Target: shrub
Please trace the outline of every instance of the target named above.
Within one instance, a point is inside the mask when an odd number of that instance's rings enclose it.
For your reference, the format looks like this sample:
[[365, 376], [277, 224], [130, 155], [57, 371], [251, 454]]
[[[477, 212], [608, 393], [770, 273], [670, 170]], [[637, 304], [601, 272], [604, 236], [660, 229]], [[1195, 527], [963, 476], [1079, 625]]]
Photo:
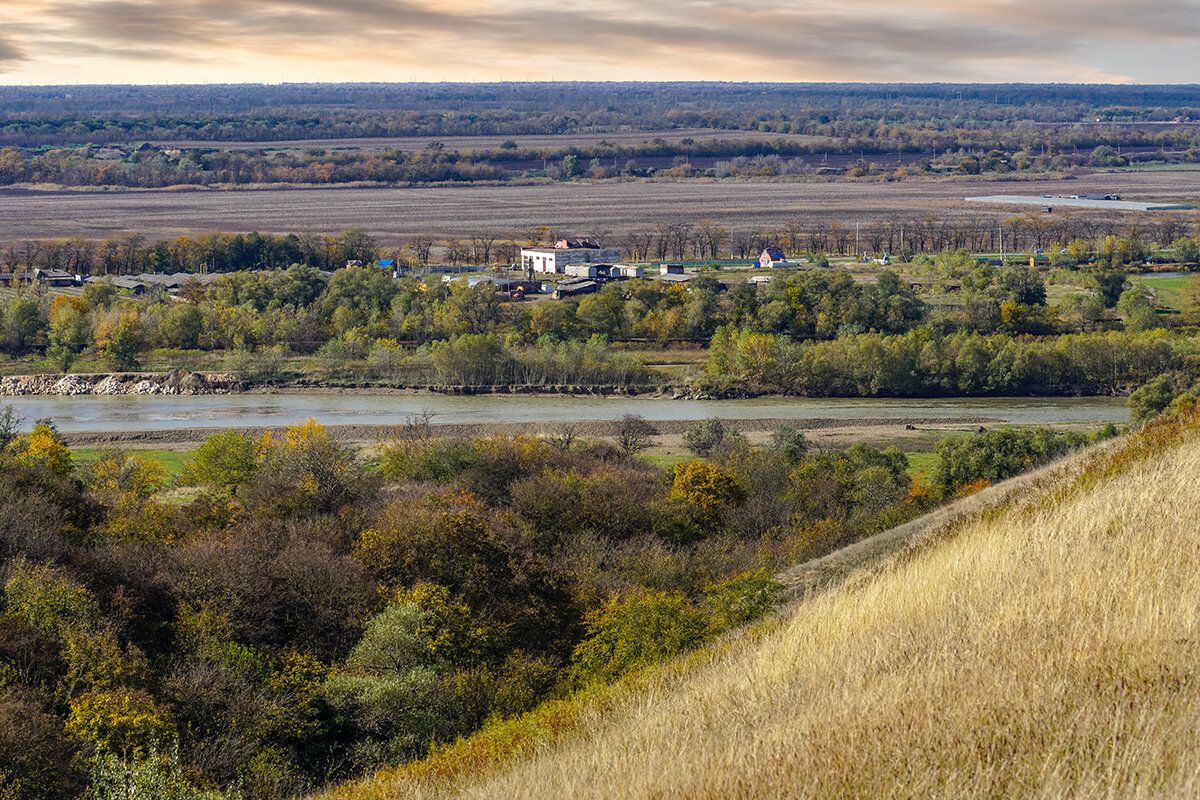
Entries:
[[731, 473], [717, 466], [698, 461], [676, 464], [670, 496], [673, 500], [687, 503], [700, 509], [709, 524], [716, 525], [724, 509], [742, 504], [746, 499], [746, 493]]
[[621, 450], [628, 454], [634, 454], [653, 446], [659, 431], [641, 415], [633, 414], [624, 414], [618, 423], [616, 441]]
[[1128, 403], [1130, 408], [1132, 423], [1144, 423], [1157, 416], [1167, 409], [1179, 393], [1173, 380], [1170, 375], [1161, 375], [1145, 384], [1130, 395]]
[[769, 442], [769, 447], [778, 452], [789, 462], [795, 464], [807, 452], [810, 446], [804, 434], [791, 425], [781, 425], [772, 432]]
[[590, 613], [586, 618], [587, 636], [575, 649], [573, 656], [573, 675], [579, 682], [610, 681], [632, 670], [656, 663], [686, 650], [702, 641], [706, 625], [705, 615], [682, 594], [639, 589], [623, 595], [614, 596], [601, 608]]
[[721, 445], [726, 436], [726, 430], [720, 418], [712, 417], [696, 423], [688, 427], [683, 436], [683, 442], [693, 454], [700, 458], [706, 458], [711, 455], [714, 450]]
[[1081, 434], [1060, 433], [1044, 427], [1033, 430], [997, 429], [962, 438], [945, 439], [937, 445], [936, 451], [939, 458], [931, 476], [932, 483], [945, 494], [951, 494], [964, 486], [980, 480], [991, 484], [1016, 475], [1032, 467], [1046, 463], [1085, 441], [1087, 437]]
[[704, 591], [706, 602], [711, 609], [708, 632], [714, 634], [743, 625], [760, 617], [773, 607], [784, 586], [774, 580], [769, 570], [762, 569], [741, 574], [729, 579], [709, 584]]
[[192, 459], [184, 468], [181, 477], [181, 483], [193, 485], [207, 485], [220, 489], [233, 491], [253, 478], [260, 466], [260, 444], [250, 436], [234, 431], [225, 431], [209, 437], [197, 450]]

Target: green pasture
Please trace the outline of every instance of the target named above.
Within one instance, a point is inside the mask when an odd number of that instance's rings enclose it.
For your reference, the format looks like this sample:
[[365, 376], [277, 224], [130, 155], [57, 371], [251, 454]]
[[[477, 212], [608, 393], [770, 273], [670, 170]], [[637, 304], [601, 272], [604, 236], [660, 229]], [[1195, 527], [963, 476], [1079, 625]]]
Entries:
[[1182, 311], [1188, 306], [1187, 287], [1193, 276], [1188, 275], [1176, 276], [1134, 275], [1129, 278], [1132, 283], [1152, 289], [1162, 307]]
[[[174, 480], [182, 471], [184, 467], [194, 455], [195, 450], [180, 451], [163, 449], [119, 448], [126, 452], [134, 453], [148, 460], [158, 462], [165, 470], [170, 480]], [[78, 448], [72, 450], [72, 455], [76, 464], [82, 464], [100, 457], [104, 452], [109, 452], [111, 448]]]

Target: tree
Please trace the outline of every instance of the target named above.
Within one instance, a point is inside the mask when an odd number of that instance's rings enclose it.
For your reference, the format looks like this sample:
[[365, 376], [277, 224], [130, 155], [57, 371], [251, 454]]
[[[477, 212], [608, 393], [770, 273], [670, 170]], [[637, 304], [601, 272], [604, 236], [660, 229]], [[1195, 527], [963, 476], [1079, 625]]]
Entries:
[[142, 347], [142, 332], [137, 310], [131, 309], [122, 309], [114, 308], [104, 315], [95, 326], [94, 336], [98, 350], [113, 363], [116, 368], [121, 370], [136, 369], [139, 364], [137, 356]]
[[259, 443], [248, 435], [234, 431], [226, 431], [209, 437], [196, 452], [181, 474], [182, 481], [187, 484], [204, 484], [232, 492], [254, 477], [260, 466]]
[[564, 179], [570, 180], [580, 174], [581, 169], [578, 156], [574, 154], [569, 154], [562, 160], [562, 172]]
[[53, 427], [46, 422], [39, 421], [28, 435], [20, 437], [17, 442], [17, 460], [23, 464], [45, 468], [55, 475], [64, 476], [70, 473], [73, 465], [70, 451], [61, 440]]
[[712, 417], [698, 422], [688, 427], [683, 436], [684, 445], [700, 458], [707, 458], [715, 449], [721, 445], [726, 436], [726, 430], [720, 418]]
[[1172, 402], [1179, 393], [1171, 376], [1167, 375], [1161, 375], [1145, 384], [1131, 394], [1129, 398], [1130, 416], [1132, 422], [1141, 424], [1155, 418], [1168, 408]]
[[653, 664], [680, 653], [702, 641], [706, 625], [705, 615], [682, 594], [640, 589], [612, 597], [601, 608], [589, 613], [586, 620], [587, 636], [575, 649], [572, 657], [574, 677], [582, 683], [610, 681], [632, 670]]
[[616, 440], [618, 445], [623, 452], [632, 455], [655, 445], [658, 430], [641, 415], [633, 414], [624, 414], [618, 422]]
[[77, 356], [87, 347], [91, 340], [91, 334], [85, 308], [82, 312], [77, 305], [69, 303], [59, 308], [52, 309], [49, 332], [50, 347], [46, 353], [56, 361], [62, 371], [66, 372]]
[[444, 679], [447, 669], [445, 664], [432, 658], [428, 631], [434, 616], [410, 601], [390, 605], [368, 622], [363, 637], [347, 659], [345, 669], [329, 678], [325, 685], [330, 705], [351, 724], [354, 741], [351, 750], [353, 760], [362, 768], [400, 762], [423, 754], [429, 745], [439, 740], [448, 741], [454, 734], [455, 704], [453, 694]]
[[724, 509], [744, 503], [748, 497], [733, 474], [715, 465], [699, 461], [680, 463], [675, 466], [670, 497], [674, 500], [690, 504], [700, 509], [709, 525], [717, 524]]

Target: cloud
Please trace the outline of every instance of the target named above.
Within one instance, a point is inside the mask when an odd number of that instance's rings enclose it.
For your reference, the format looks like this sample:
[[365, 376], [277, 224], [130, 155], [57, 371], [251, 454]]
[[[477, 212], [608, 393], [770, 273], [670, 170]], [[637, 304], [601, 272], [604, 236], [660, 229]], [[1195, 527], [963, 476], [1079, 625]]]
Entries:
[[26, 50], [19, 46], [13, 38], [0, 31], [0, 70], [7, 69], [6, 65], [10, 65], [27, 60], [29, 56]]
[[[1200, 36], [1200, 0], [1149, 0], [1138, 5], [1116, 0], [906, 0], [905, 4], [876, 0], [658, 0], [581, 0], [571, 3], [530, 0], [314, 0], [50, 0], [6, 0], [7, 29], [17, 30], [48, 59], [76, 58], [109, 65], [153, 61], [168, 65], [200, 64], [249, 70], [246, 80], [339, 79], [389, 80], [406, 71], [425, 77], [494, 79], [501, 74], [555, 78], [922, 81], [1000, 81], [1124, 79], [1129, 64], [1140, 68], [1133, 78], [1155, 80], [1150, 60], [1133, 56], [1152, 42], [1170, 41], [1187, 48]], [[27, 58], [27, 50], [9, 44], [9, 59]], [[1127, 69], [1112, 69], [1106, 61], [1122, 61]], [[9, 40], [0, 37], [1, 63]]]

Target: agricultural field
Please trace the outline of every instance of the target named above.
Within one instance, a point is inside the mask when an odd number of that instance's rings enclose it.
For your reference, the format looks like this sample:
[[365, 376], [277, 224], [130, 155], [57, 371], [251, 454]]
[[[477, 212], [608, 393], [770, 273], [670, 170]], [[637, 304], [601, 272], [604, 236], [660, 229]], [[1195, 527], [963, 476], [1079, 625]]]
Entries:
[[[1010, 207], [964, 203], [964, 197], [1017, 189], [1026, 194], [1062, 193], [1064, 179], [1006, 182], [975, 179], [950, 179], [889, 182], [729, 182], [640, 180], [519, 185], [445, 185], [399, 188], [309, 188], [229, 190], [41, 191], [26, 189], [0, 190], [0, 242], [82, 235], [99, 239], [128, 231], [141, 232], [149, 241], [208, 232], [333, 232], [363, 226], [385, 246], [394, 246], [419, 233], [442, 238], [463, 238], [482, 231], [524, 231], [537, 224], [582, 235], [648, 229], [655, 220], [677, 219], [695, 222], [708, 218], [735, 231], [775, 226], [790, 218], [850, 225], [897, 217], [967, 217], [998, 222], [1021, 213]], [[1068, 181], [1071, 193], [1114, 191], [1129, 199], [1196, 201], [1200, 193], [1191, 172], [1170, 173], [1093, 173]], [[1190, 221], [1196, 212], [1180, 211]]]

